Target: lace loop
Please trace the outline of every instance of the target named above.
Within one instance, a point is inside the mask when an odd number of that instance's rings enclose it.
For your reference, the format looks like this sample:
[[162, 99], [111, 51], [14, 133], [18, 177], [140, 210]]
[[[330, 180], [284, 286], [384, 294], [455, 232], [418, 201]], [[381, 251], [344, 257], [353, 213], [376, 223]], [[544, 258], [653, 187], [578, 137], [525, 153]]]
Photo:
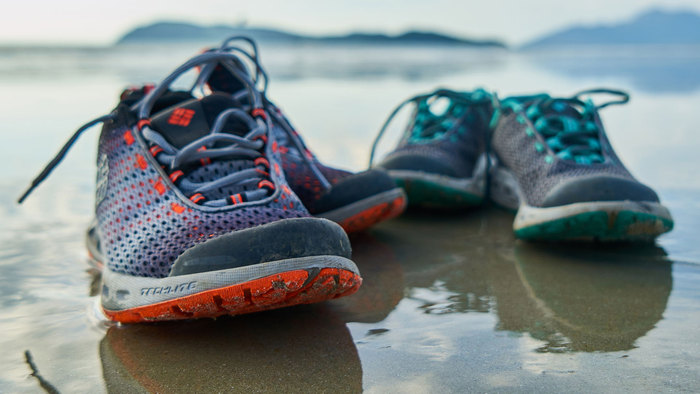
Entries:
[[248, 91], [248, 97], [253, 108], [262, 108], [262, 102], [261, 94], [257, 91], [246, 74], [235, 67], [231, 67], [227, 61], [239, 61], [236, 55], [227, 52], [215, 51], [211, 51], [199, 55], [192, 58], [177, 68], [159, 84], [146, 95], [136, 106], [139, 119], [145, 119], [149, 117], [155, 103], [182, 74], [196, 67], [210, 65], [220, 63], [233, 73], [234, 76], [239, 79]]
[[[253, 86], [258, 86], [260, 80], [262, 80], [262, 85], [260, 89], [263, 95], [266, 93], [269, 82], [268, 76], [261, 64], [257, 44], [251, 38], [243, 36], [233, 36], [224, 41], [219, 48], [210, 49], [206, 52], [214, 52], [218, 51], [225, 52], [234, 52], [246, 58], [254, 65], [256, 75], [252, 78]], [[202, 67], [198, 76], [191, 90], [195, 90], [204, 91], [204, 87], [217, 67], [224, 67], [235, 76], [240, 81], [242, 76], [240, 71], [248, 69], [242, 61], [236, 57], [229, 60], [233, 64], [214, 63], [208, 64]], [[249, 44], [252, 49], [252, 53], [242, 48], [228, 44], [233, 41], [243, 41]], [[245, 77], [251, 77], [246, 74]]]
[[[242, 110], [236, 109], [226, 110], [219, 114], [210, 133], [190, 143], [180, 150], [174, 147], [159, 133], [150, 127], [149, 117], [156, 102], [182, 74], [195, 67], [222, 64], [237, 77], [246, 88], [248, 101], [254, 109], [261, 109], [263, 105], [262, 94], [255, 88], [255, 84], [241, 69], [231, 66], [229, 62], [241, 61], [233, 53], [214, 51], [195, 56], [176, 69], [154, 88], [149, 90], [144, 97], [133, 105], [131, 109], [138, 113], [139, 120], [137, 126], [143, 138], [157, 148], [151, 151], [158, 162], [171, 170], [171, 174], [177, 173], [176, 180], [180, 189], [187, 194], [191, 194], [192, 200], [211, 206], [221, 206], [227, 204], [225, 199], [210, 200], [200, 193], [232, 185], [257, 184], [265, 180], [255, 164], [250, 168], [241, 170], [207, 182], [197, 183], [186, 179], [180, 167], [199, 160], [203, 163], [210, 163], [212, 159], [222, 158], [252, 161], [263, 156], [261, 152], [265, 144], [265, 138], [271, 127], [270, 122], [259, 118], [254, 119]], [[35, 188], [45, 180], [52, 171], [63, 159], [69, 150], [84, 131], [99, 123], [106, 123], [114, 120], [117, 115], [109, 114], [90, 121], [77, 130], [20, 197], [17, 203], [22, 203]], [[229, 117], [234, 117], [243, 122], [249, 130], [244, 137], [224, 132], [226, 122]], [[240, 201], [262, 198], [270, 192], [269, 187], [246, 191]], [[257, 47], [253, 44], [255, 54], [252, 58], [255, 64], [259, 64], [257, 58]], [[266, 74], [262, 73], [258, 74], [267, 80]]]
[[[264, 140], [270, 129], [270, 124], [263, 119], [253, 118], [245, 111], [239, 108], [229, 108], [218, 114], [208, 134], [196, 139], [179, 149], [168, 143], [162, 135], [147, 125], [143, 127], [142, 134], [147, 141], [161, 148], [162, 152], [157, 155], [156, 160], [172, 172], [181, 170], [199, 162], [203, 166], [210, 164], [212, 160], [223, 159], [229, 161], [242, 160], [251, 163], [263, 156]], [[221, 190], [226, 187], [241, 188], [246, 189], [246, 185], [256, 184], [270, 175], [259, 171], [256, 164], [249, 163], [250, 167], [208, 181], [198, 182], [185, 178], [180, 179], [178, 186], [184, 193], [189, 194], [200, 203], [209, 206], [222, 206], [230, 203], [230, 196], [214, 199], [201, 194]], [[137, 108], [141, 117], [150, 116], [150, 109], [158, 98], [180, 76], [192, 68], [201, 66], [205, 69], [221, 64], [228, 69], [230, 60], [238, 59], [234, 54], [209, 51], [193, 58], [178, 68], [166, 78], [140, 102]], [[255, 103], [255, 108], [260, 109], [263, 103], [261, 94], [254, 88], [254, 83], [247, 75], [234, 67], [229, 68], [246, 88], [248, 102]], [[267, 191], [246, 190], [235, 194], [240, 195], [236, 202], [251, 201], [265, 197]], [[228, 132], [224, 128], [232, 117], [249, 130], [242, 136]], [[198, 194], [205, 198], [198, 198]]]
[[[556, 98], [543, 94], [511, 97], [504, 100], [501, 107], [513, 109], [515, 111], [523, 111], [532, 124], [543, 137], [551, 150], [561, 159], [573, 161], [579, 164], [603, 163], [605, 161], [601, 145], [599, 141], [601, 132], [597, 119], [597, 111], [608, 106], [623, 104], [629, 102], [629, 94], [618, 90], [603, 88], [597, 88], [582, 91], [570, 97]], [[596, 94], [609, 94], [620, 98], [597, 105], [589, 98], [584, 100], [583, 96], [589, 96]]]
[[626, 104], [630, 99], [630, 95], [626, 92], [620, 90], [604, 88], [595, 88], [581, 91], [573, 95], [573, 98], [583, 101], [581, 97], [585, 95], [602, 94], [606, 94], [620, 97], [620, 99], [606, 102], [595, 107], [597, 109], [601, 109], [611, 105], [619, 105]]
[[[482, 89], [478, 89], [472, 92], [460, 92], [438, 87], [434, 92], [414, 96], [400, 103], [390, 114], [380, 129], [372, 144], [369, 161], [369, 167], [372, 167], [378, 144], [395, 117], [407, 104], [416, 103], [417, 107], [416, 112], [416, 116], [420, 116], [419, 112], [429, 111], [429, 105], [427, 101], [432, 98], [446, 98], [450, 100], [450, 106], [456, 103], [467, 105], [479, 105], [489, 103], [492, 99], [491, 95]], [[436, 124], [428, 128], [419, 130], [419, 137], [426, 137], [431, 135], [439, 129], [446, 125]], [[404, 132], [408, 133], [410, 130], [408, 129]]]
[[[249, 102], [245, 103], [238, 92], [232, 94], [233, 98], [241, 103], [241, 107], [252, 114], [256, 115], [265, 112], [270, 115], [275, 124], [279, 126], [293, 145], [299, 152], [302, 159], [309, 167], [324, 189], [328, 191], [331, 187], [330, 183], [317, 166], [315, 159], [289, 122], [272, 102], [267, 99], [266, 92], [268, 85], [268, 80], [267, 73], [262, 65], [261, 65], [257, 46], [254, 40], [244, 36], [234, 36], [227, 39], [223, 42], [222, 46], [212, 51], [223, 53], [235, 52], [244, 56], [252, 62], [254, 67], [255, 81], [255, 85], [262, 76], [263, 82], [263, 86], [259, 94], [261, 98], [262, 105], [260, 107], [253, 105]], [[235, 75], [248, 75], [245, 65], [232, 54], [233, 58], [229, 58], [220, 63]], [[232, 44], [233, 41], [243, 41], [249, 43], [252, 49], [252, 53]], [[211, 70], [203, 70], [207, 75], [202, 74], [198, 80], [200, 84], [204, 84], [213, 71], [213, 67]], [[266, 111], [262, 112], [257, 109], [263, 107]]]

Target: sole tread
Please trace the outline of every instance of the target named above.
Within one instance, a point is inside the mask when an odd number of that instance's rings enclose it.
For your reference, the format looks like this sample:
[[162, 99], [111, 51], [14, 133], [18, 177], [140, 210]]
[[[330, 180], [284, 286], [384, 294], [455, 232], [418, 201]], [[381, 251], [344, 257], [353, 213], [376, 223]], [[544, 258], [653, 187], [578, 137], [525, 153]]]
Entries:
[[353, 272], [337, 268], [324, 268], [311, 274], [305, 270], [298, 270], [281, 273], [239, 284], [210, 290], [163, 302], [120, 311], [112, 311], [103, 309], [107, 317], [115, 321], [126, 323], [190, 319], [243, 314], [302, 304], [314, 303], [345, 296], [355, 293], [362, 283], [361, 277]]
[[430, 208], [443, 208], [445, 209], [470, 207], [480, 205], [483, 201], [483, 197], [469, 192], [421, 179], [409, 179], [395, 178], [396, 183], [405, 190], [408, 197], [408, 204], [411, 206], [418, 206]]
[[646, 242], [653, 241], [656, 237], [673, 229], [673, 222], [665, 218], [648, 213], [624, 210], [617, 212], [596, 211], [586, 212], [525, 227], [515, 230], [516, 237], [526, 240], [557, 241], [579, 240], [586, 241], [621, 242]]
[[349, 217], [343, 220], [339, 223], [344, 230], [348, 233], [363, 231], [371, 227], [380, 222], [394, 218], [400, 215], [405, 209], [407, 202], [405, 196], [400, 196], [391, 201], [378, 204], [367, 209], [359, 213]]

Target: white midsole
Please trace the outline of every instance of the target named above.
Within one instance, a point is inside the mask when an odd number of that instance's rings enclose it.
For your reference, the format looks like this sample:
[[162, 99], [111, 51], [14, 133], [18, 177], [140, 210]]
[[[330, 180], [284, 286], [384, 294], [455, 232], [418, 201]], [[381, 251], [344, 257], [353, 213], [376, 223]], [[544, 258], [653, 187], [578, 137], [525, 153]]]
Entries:
[[623, 211], [646, 213], [671, 221], [672, 217], [668, 209], [659, 203], [626, 200], [618, 201], [600, 201], [576, 203], [553, 207], [534, 207], [526, 204], [518, 183], [514, 175], [502, 166], [494, 165], [491, 170], [490, 198], [499, 205], [518, 211], [512, 227], [516, 230], [588, 212], [598, 212], [617, 213]]
[[103, 275], [102, 305], [106, 310], [116, 311], [154, 304], [218, 288], [225, 287], [289, 271], [330, 268], [337, 268], [347, 270], [359, 275], [359, 271], [354, 262], [344, 257], [326, 255], [328, 256], [312, 256], [288, 259], [235, 268], [162, 278], [151, 278], [134, 276], [117, 273], [105, 268]]
[[600, 212], [615, 213], [626, 211], [645, 213], [653, 215], [664, 219], [673, 220], [668, 209], [659, 203], [634, 201], [624, 200], [626, 201], [612, 201], [586, 202], [570, 204], [562, 206], [541, 208], [522, 204], [519, 208], [512, 227], [517, 230], [559, 219], [573, 216], [584, 213], [593, 212]]

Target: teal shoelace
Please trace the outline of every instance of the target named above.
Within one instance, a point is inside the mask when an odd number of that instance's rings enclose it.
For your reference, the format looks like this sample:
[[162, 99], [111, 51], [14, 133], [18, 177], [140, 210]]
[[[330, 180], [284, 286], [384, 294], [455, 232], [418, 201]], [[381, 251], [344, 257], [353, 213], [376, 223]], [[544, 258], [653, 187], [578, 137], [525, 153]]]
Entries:
[[[414, 103], [416, 107], [414, 119], [411, 125], [406, 130], [408, 141], [412, 143], [426, 143], [444, 138], [446, 133], [456, 126], [462, 119], [470, 106], [488, 103], [492, 100], [492, 95], [481, 88], [471, 92], [461, 92], [445, 89], [438, 89], [430, 93], [412, 97], [404, 101], [391, 113], [378, 133], [373, 143], [370, 155], [370, 168], [379, 142], [394, 118], [401, 109], [408, 104]], [[430, 109], [436, 101], [443, 98], [448, 100], [446, 109], [437, 115]], [[466, 129], [464, 125], [457, 131], [463, 133]]]
[[[523, 112], [535, 128], [544, 138], [550, 149], [561, 159], [585, 165], [605, 162], [600, 141], [601, 130], [597, 118], [597, 114], [599, 110], [610, 105], [623, 104], [629, 102], [629, 96], [626, 92], [608, 89], [592, 89], [580, 92], [571, 97], [565, 98], [553, 98], [546, 94], [541, 94], [530, 96], [509, 97], [501, 102], [501, 109], [510, 108], [517, 112]], [[596, 106], [590, 97], [585, 99], [581, 97], [594, 94], [606, 94], [620, 97], [619, 99], [606, 102]], [[531, 137], [535, 133], [528, 127], [526, 131]], [[519, 115], [518, 122], [526, 123], [525, 119]], [[536, 148], [541, 151], [541, 147], [536, 144]]]

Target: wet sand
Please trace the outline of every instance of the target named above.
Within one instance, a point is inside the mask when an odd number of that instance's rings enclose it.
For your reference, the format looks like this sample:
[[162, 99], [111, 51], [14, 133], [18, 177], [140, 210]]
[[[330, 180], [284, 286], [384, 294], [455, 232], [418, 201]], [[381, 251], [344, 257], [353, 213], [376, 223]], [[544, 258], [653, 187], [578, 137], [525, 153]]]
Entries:
[[[509, 230], [513, 214], [490, 207], [457, 215], [414, 212], [353, 238], [354, 256], [366, 283], [357, 294], [340, 300], [258, 314], [188, 322], [117, 326], [100, 320], [96, 311], [98, 274], [86, 269], [85, 258], [78, 257], [44, 273], [55, 278], [74, 277], [74, 288], [51, 286], [48, 294], [31, 285], [45, 280], [36, 263], [31, 269], [3, 270], [22, 283], [14, 306], [11, 294], [3, 294], [5, 314], [0, 320], [7, 339], [3, 339], [3, 379], [16, 391], [37, 389], [41, 382], [31, 375], [23, 353], [29, 350], [41, 378], [62, 391], [154, 392], [241, 391], [319, 392], [452, 391], [656, 391], [697, 389], [700, 372], [700, 335], [695, 328], [700, 317], [699, 264], [669, 260], [661, 246], [618, 246], [534, 245], [514, 240]], [[58, 229], [41, 229], [56, 234]]]

